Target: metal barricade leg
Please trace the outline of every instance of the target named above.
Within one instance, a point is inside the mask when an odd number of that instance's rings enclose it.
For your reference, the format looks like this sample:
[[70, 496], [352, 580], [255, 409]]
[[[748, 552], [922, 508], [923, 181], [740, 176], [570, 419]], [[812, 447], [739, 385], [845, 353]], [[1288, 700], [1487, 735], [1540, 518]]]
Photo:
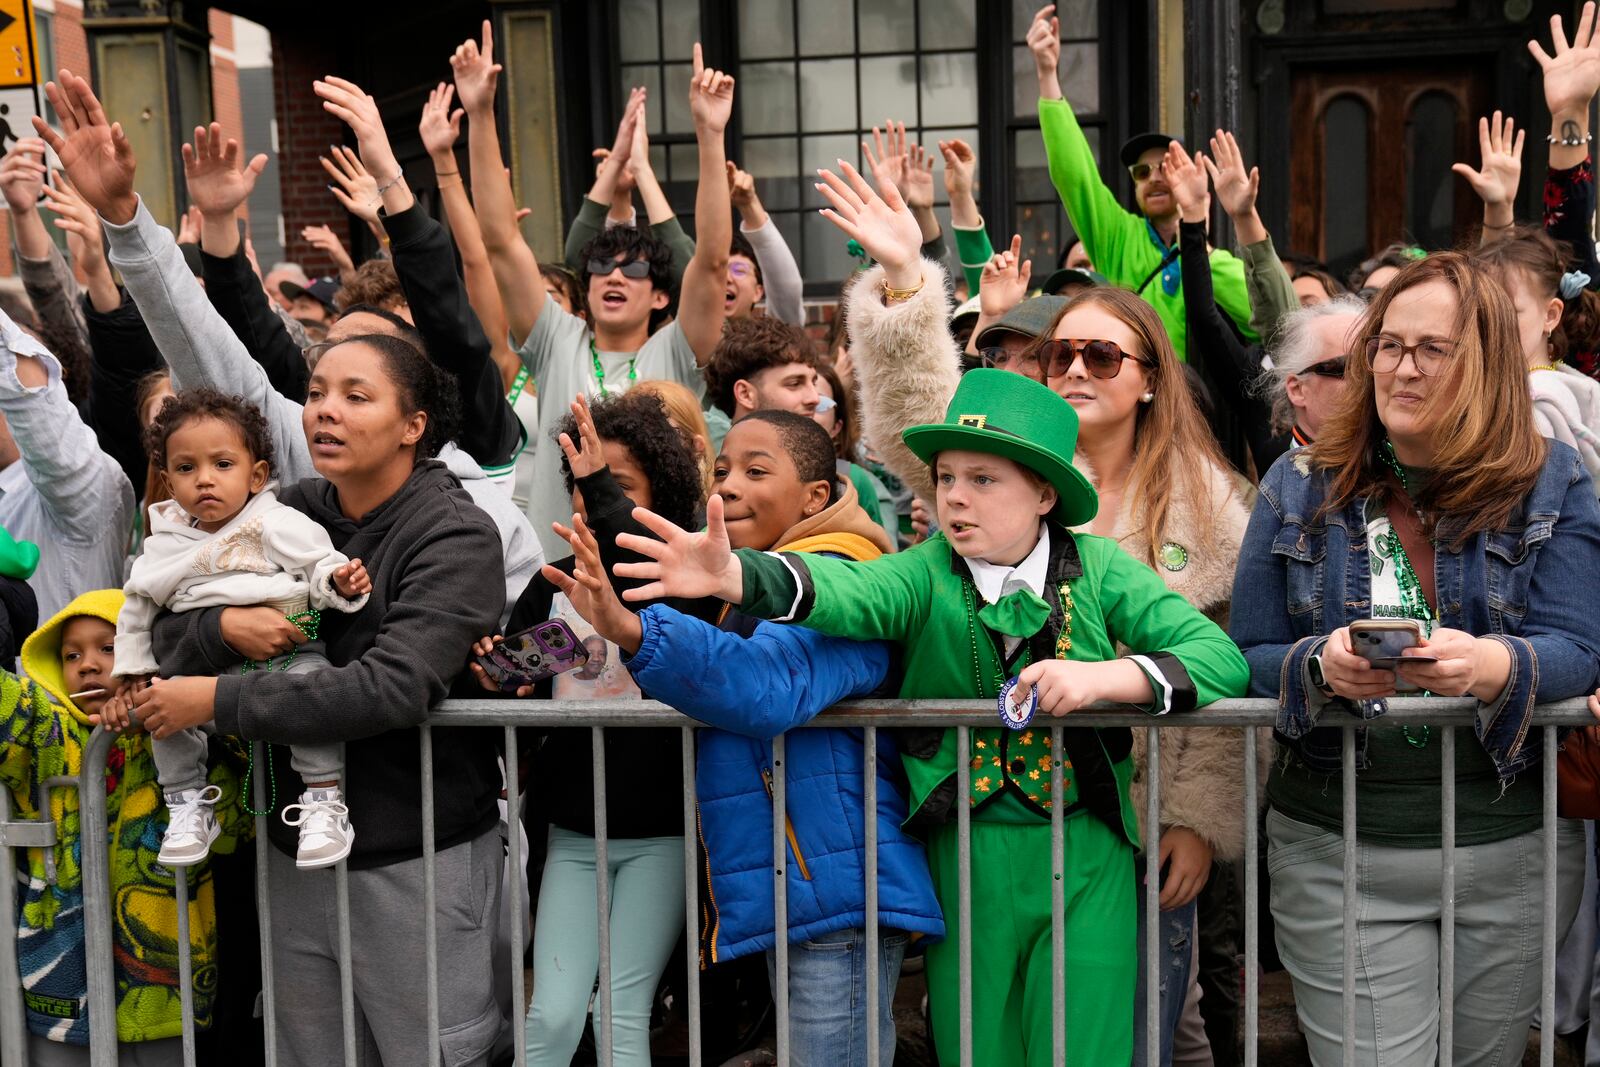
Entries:
[[191, 928], [189, 912], [189, 868], [185, 867], [175, 870], [175, 898], [178, 945], [182, 1056], [185, 1067], [195, 1067], [195, 1047]]
[[598, 995], [596, 1003], [599, 1010], [600, 1024], [594, 1027], [600, 1067], [610, 1067], [613, 1061], [612, 971], [610, 945], [610, 901], [605, 751], [604, 728], [591, 727], [592, 749], [598, 949]]
[[[269, 851], [272, 847], [268, 839], [268, 814], [255, 816], [255, 874], [261, 965], [264, 1048], [266, 1067], [277, 1067], [277, 1045], [273, 957], [273, 939], [268, 871]], [[252, 775], [252, 797], [250, 802], [256, 811], [266, 812], [268, 804], [268, 785], [261, 773]], [[267, 767], [265, 742], [252, 742], [252, 759], [257, 768]]]
[[[0, 932], [0, 1062], [19, 1067], [27, 1067], [27, 1029], [18, 958], [17, 932], [12, 919], [17, 913], [16, 845], [4, 838], [4, 827], [14, 819], [10, 791], [0, 786], [0, 914], [8, 928]], [[47, 807], [42, 815], [48, 823], [50, 813]]]
[[[1146, 929], [1145, 959], [1146, 997], [1145, 1039], [1148, 1064], [1160, 1065], [1161, 1013], [1160, 985], [1163, 974], [1160, 950], [1161, 935], [1160, 892], [1160, 761], [1159, 729], [1147, 726], [1145, 779], [1147, 788], [1145, 834], [1145, 890], [1142, 905], [1145, 909]], [[1173, 989], [1173, 995], [1181, 997], [1184, 993]]]
[[1258, 739], [1255, 727], [1246, 726], [1244, 730], [1244, 878], [1245, 882], [1244, 921], [1245, 1014], [1244, 1059], [1245, 1067], [1257, 1067], [1259, 1036], [1259, 940], [1258, 936], [1259, 906], [1258, 863]]
[[1062, 727], [1051, 727], [1050, 804], [1051, 809], [1052, 939], [1052, 1062], [1056, 1067], [1067, 1067], [1066, 1030], [1065, 934], [1064, 837], [1065, 805], [1063, 801], [1064, 779], [1062, 764], [1064, 748]]
[[773, 808], [772, 841], [774, 864], [775, 982], [773, 991], [776, 1014], [776, 1060], [778, 1067], [788, 1067], [790, 1030], [789, 1003], [787, 896], [787, 861], [786, 761], [785, 736], [781, 734], [773, 739], [771, 782]]
[[511, 869], [510, 885], [513, 898], [509, 911], [511, 928], [509, 932], [511, 973], [513, 1050], [515, 1067], [524, 1067], [526, 1058], [525, 1039], [526, 1004], [524, 986], [522, 932], [524, 905], [520, 895], [523, 871], [520, 782], [516, 728], [508, 725], [504, 732], [509, 861]]
[[698, 809], [697, 805], [695, 739], [693, 727], [685, 726], [682, 730], [681, 755], [682, 765], [685, 880], [686, 990], [686, 1013], [688, 1028], [689, 1067], [702, 1067], [700, 983], [699, 978], [697, 877], [698, 873]]
[[1555, 977], [1557, 957], [1557, 790], [1558, 728], [1552, 724], [1543, 727], [1542, 795], [1543, 807], [1543, 866], [1544, 888], [1541, 973], [1541, 1006], [1540, 1017], [1542, 1026], [1540, 1056], [1541, 1067], [1553, 1067], [1556, 1043], [1555, 1026]]
[[1345, 726], [1342, 733], [1343, 890], [1342, 895], [1343, 943], [1342, 968], [1342, 1006], [1343, 1022], [1342, 1061], [1345, 1067], [1356, 1067], [1355, 1035], [1356, 1031], [1355, 960], [1356, 927], [1355, 892], [1357, 878], [1355, 733], [1353, 727]]
[[863, 808], [865, 893], [866, 993], [867, 1067], [880, 1067], [880, 1044], [879, 1040], [881, 972], [879, 954], [877, 824], [877, 732], [875, 727], [866, 727], [863, 733]]
[[[440, 1035], [438, 973], [437, 910], [433, 747], [430, 725], [424, 724], [419, 729], [419, 739], [421, 783], [423, 868], [427, 1030], [428, 1034], [427, 1064], [431, 1067], [438, 1067], [441, 1053]], [[341, 903], [341, 916], [348, 916], [348, 896]], [[346, 1018], [347, 1033], [353, 1033], [353, 1020]], [[345, 875], [344, 864], [340, 864], [341, 882]]]
[[1455, 947], [1454, 943], [1456, 858], [1455, 849], [1456, 783], [1455, 779], [1456, 733], [1454, 727], [1441, 727], [1441, 905], [1439, 971], [1440, 1012], [1438, 1062], [1439, 1067], [1452, 1067], [1453, 1057]]
[[81, 864], [83, 886], [88, 1010], [90, 1022], [90, 1067], [118, 1067], [118, 1046], [112, 942], [112, 916], [110, 874], [110, 851], [104, 782], [106, 759], [116, 735], [98, 726], [85, 746], [80, 774], [80, 816], [83, 842]]
[[970, 820], [971, 815], [969, 727], [960, 724], [956, 727], [957, 777], [958, 889], [959, 1062], [962, 1067], [970, 1067], [973, 1063], [972, 949], [971, 938], [971, 879]]

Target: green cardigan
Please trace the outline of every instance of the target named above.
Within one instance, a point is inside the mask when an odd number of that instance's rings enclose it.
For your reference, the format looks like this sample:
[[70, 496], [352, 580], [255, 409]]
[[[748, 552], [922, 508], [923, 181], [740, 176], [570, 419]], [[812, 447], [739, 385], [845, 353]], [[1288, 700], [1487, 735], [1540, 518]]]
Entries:
[[[974, 618], [979, 599], [966, 564], [940, 535], [907, 551], [863, 563], [813, 555], [739, 552], [745, 578], [741, 610], [748, 615], [803, 624], [829, 635], [891, 641], [902, 649], [901, 698], [976, 698], [992, 706], [1002, 682], [1032, 660], [1055, 657], [1094, 663], [1117, 658], [1119, 646], [1136, 653], [1156, 692], [1169, 691], [1168, 707], [1176, 712], [1244, 693], [1250, 676], [1244, 658], [1224, 632], [1109, 539], [1070, 532], [1052, 522], [1048, 589], [1056, 591], [1050, 619], [1007, 668], [997, 639]], [[1128, 800], [1131, 736], [1128, 730], [1066, 730], [1063, 738], [1072, 772], [1066, 804], [1096, 813], [1138, 847], [1137, 820]], [[968, 803], [975, 809], [1008, 792], [1045, 820], [1053, 803], [1048, 793], [1049, 766], [1027, 735], [996, 727], [971, 729], [968, 758], [974, 768]], [[957, 753], [954, 730], [936, 730], [903, 746], [911, 791], [910, 824], [944, 822], [953, 811]]]
[[[1165, 253], [1145, 216], [1126, 211], [1102, 180], [1091, 148], [1066, 100], [1039, 100], [1040, 125], [1051, 179], [1096, 271], [1116, 285], [1136, 290], [1161, 264]], [[1251, 312], [1242, 262], [1228, 252], [1218, 249], [1210, 257], [1215, 302], [1236, 322], [1249, 341], [1258, 339], [1250, 324]], [[1180, 360], [1186, 358], [1185, 304], [1181, 284], [1171, 294], [1165, 290], [1163, 277], [1156, 275], [1139, 294], [1156, 309], [1164, 323]]]

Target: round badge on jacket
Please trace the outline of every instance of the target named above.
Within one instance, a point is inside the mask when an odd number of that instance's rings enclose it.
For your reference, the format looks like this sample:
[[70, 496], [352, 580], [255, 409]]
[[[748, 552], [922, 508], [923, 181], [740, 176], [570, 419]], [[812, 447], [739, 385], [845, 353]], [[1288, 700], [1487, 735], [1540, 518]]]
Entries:
[[1021, 730], [1032, 722], [1038, 706], [1038, 695], [1036, 687], [1029, 687], [1027, 694], [1017, 704], [1012, 702], [1011, 697], [1019, 682], [1019, 678], [1014, 677], [1006, 681], [999, 691], [997, 703], [999, 716], [1004, 726], [1012, 730]]
[[1189, 555], [1185, 547], [1175, 542], [1168, 541], [1163, 544], [1158, 555], [1158, 559], [1162, 567], [1171, 572], [1178, 572], [1185, 568], [1189, 560]]

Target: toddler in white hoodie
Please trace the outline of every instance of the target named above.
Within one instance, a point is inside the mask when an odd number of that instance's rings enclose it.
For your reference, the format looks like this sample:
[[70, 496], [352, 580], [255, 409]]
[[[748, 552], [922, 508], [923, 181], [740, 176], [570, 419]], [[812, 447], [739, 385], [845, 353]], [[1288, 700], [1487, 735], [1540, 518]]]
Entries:
[[[151, 506], [149, 535], [124, 587], [126, 602], [118, 619], [114, 673], [124, 684], [102, 713], [113, 726], [131, 723], [131, 691], [159, 671], [149, 632], [159, 612], [269, 605], [288, 617], [313, 643], [261, 665], [247, 660], [242, 668], [304, 673], [329, 667], [316, 642], [321, 610], [358, 611], [365, 605], [371, 585], [365, 566], [335, 550], [325, 530], [311, 518], [276, 500], [271, 434], [259, 410], [249, 402], [208, 389], [194, 389], [169, 397], [147, 432], [146, 444], [156, 470], [163, 472], [173, 498]], [[188, 866], [203, 861], [219, 832], [213, 810], [221, 791], [206, 784], [206, 738], [199, 729], [189, 728], [151, 742], [158, 775], [170, 814], [158, 861], [167, 866]], [[310, 868], [332, 866], [349, 854], [354, 838], [338, 782], [344, 766], [340, 744], [290, 746], [291, 764], [306, 786], [299, 803], [284, 808], [284, 822], [301, 827], [296, 866]]]

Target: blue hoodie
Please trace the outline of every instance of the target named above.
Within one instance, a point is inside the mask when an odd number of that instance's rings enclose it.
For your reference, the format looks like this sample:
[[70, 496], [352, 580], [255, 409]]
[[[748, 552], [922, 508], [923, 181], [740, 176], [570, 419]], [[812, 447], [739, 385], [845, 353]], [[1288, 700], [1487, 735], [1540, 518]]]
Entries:
[[[710, 886], [701, 962], [709, 963], [770, 949], [775, 942], [771, 800], [772, 737], [803, 724], [840, 700], [870, 694], [884, 681], [890, 665], [887, 645], [827, 637], [802, 627], [757, 623], [747, 637], [728, 632], [660, 604], [639, 613], [644, 633], [639, 651], [625, 662], [640, 687], [652, 697], [719, 729], [699, 731], [696, 778], [701, 834]], [[866, 925], [862, 730], [818, 727], [792, 730], [787, 736], [788, 890], [789, 939], [796, 942]], [[908, 813], [899, 755], [886, 730], [877, 743], [879, 925], [942, 939], [945, 930], [922, 845], [900, 828]]]

